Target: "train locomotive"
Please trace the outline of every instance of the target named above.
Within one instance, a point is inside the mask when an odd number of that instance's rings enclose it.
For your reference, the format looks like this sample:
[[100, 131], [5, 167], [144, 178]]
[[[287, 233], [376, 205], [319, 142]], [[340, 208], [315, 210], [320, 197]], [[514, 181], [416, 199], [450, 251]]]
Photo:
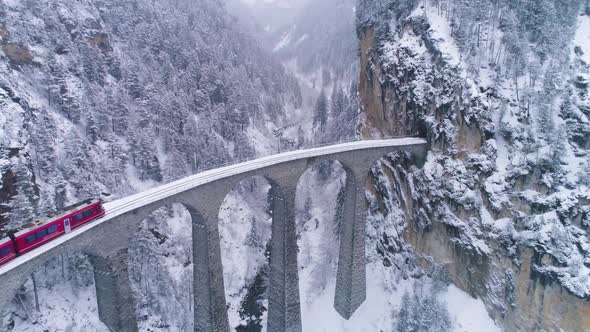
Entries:
[[86, 200], [67, 207], [56, 215], [25, 225], [22, 230], [14, 233], [10, 233], [8, 238], [0, 239], [0, 267], [10, 261], [62, 236], [81, 226], [104, 216], [105, 212], [101, 200]]

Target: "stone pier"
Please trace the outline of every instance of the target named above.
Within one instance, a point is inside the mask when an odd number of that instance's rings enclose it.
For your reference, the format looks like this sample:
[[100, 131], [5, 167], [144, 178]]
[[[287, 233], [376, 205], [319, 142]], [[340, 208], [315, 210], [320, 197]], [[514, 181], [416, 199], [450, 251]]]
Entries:
[[135, 305], [131, 289], [128, 270], [128, 250], [120, 250], [116, 255], [107, 258], [97, 257], [91, 257], [94, 270], [99, 319], [113, 331], [122, 332], [138, 332], [138, 326], [135, 311]]
[[295, 224], [294, 206], [297, 180], [281, 187], [276, 183], [271, 182], [270, 194], [272, 215], [272, 229], [270, 263], [270, 276], [268, 294], [269, 306], [267, 332], [301, 332], [302, 330], [297, 260], [297, 242]]
[[369, 169], [369, 167], [354, 171], [344, 165], [346, 173], [346, 184], [342, 191], [343, 198], [336, 215], [340, 225], [340, 250], [339, 254], [334, 307], [343, 318], [348, 319], [366, 299], [366, 269], [365, 246], [365, 229], [368, 206], [365, 195], [365, 184]]

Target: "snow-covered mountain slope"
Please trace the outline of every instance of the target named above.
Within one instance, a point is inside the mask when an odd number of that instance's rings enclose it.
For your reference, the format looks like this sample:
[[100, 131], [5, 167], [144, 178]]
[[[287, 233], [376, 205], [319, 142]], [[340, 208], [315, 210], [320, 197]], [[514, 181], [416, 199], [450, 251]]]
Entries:
[[[228, 0], [228, 5], [231, 11], [240, 16], [245, 13], [241, 13], [233, 10], [236, 9], [245, 7], [249, 8], [250, 14], [253, 19], [257, 21], [265, 32], [269, 33], [273, 33], [278, 29], [282, 28], [286, 22], [289, 22], [300, 12], [301, 8], [310, 3], [310, 0]], [[242, 5], [238, 7], [237, 2]]]
[[[221, 2], [216, 0], [192, 1], [163, 0], [154, 2], [73, 0], [45, 1], [0, 1], [0, 237], [33, 218], [62, 208], [69, 203], [90, 197], [117, 198], [230, 161], [276, 151], [277, 145], [273, 131], [290, 122], [290, 110], [299, 108], [301, 98], [297, 81], [254, 40], [234, 26]], [[175, 230], [164, 217], [168, 210], [145, 223], [140, 248], [150, 247], [156, 258], [141, 257], [136, 260], [140, 268], [151, 264], [174, 267], [186, 263], [180, 254], [182, 250], [165, 243], [159, 246], [151, 229], [162, 232]], [[72, 292], [63, 292], [64, 300], [58, 303], [68, 306], [92, 293], [91, 281], [80, 284], [71, 283], [78, 277], [73, 270], [63, 278], [71, 286]], [[33, 321], [43, 321], [43, 317], [23, 321], [20, 299], [14, 298], [15, 315], [2, 323], [15, 330], [41, 327]], [[45, 317], [62, 317], [75, 331], [86, 318], [81, 315], [72, 321], [55, 303], [45, 302], [50, 310], [42, 312]], [[181, 283], [163, 283], [162, 294], [173, 294]], [[43, 273], [37, 273], [39, 286], [53, 288], [57, 279], [40, 280]], [[177, 319], [156, 309], [149, 314], [160, 315], [165, 321]], [[177, 261], [166, 262], [163, 257], [171, 253], [179, 254]], [[165, 280], [171, 272], [162, 270], [160, 279]], [[29, 282], [22, 294], [31, 294]], [[183, 217], [181, 211], [176, 211], [176, 219]], [[30, 309], [32, 302], [24, 302]]]
[[230, 8], [232, 12], [246, 29], [254, 31], [273, 54], [283, 62], [285, 66], [299, 81], [302, 99], [302, 107], [294, 112], [299, 115], [293, 124], [284, 128], [285, 136], [288, 140], [299, 140], [302, 135], [307, 141], [312, 139], [316, 142], [328, 142], [355, 137], [358, 120], [358, 79], [357, 40], [355, 36], [355, 0], [288, 1], [287, 15], [283, 15], [286, 8], [282, 2], [245, 2], [241, 0], [232, 0]]
[[322, 80], [328, 85], [331, 81], [349, 77], [351, 73], [357, 77], [357, 41], [354, 37], [354, 19], [356, 1], [345, 0], [323, 0], [306, 3], [291, 21], [287, 21], [278, 29], [272, 33], [273, 44], [271, 46], [273, 51], [283, 58], [296, 60], [298, 72], [308, 74], [322, 69], [329, 77], [319, 77], [318, 85], [322, 84]]
[[[90, 1], [0, 1], [0, 224], [2, 234], [36, 215], [59, 209], [69, 202], [107, 192], [119, 197], [228, 161], [272, 151], [280, 143], [296, 148], [315, 136], [322, 142], [352, 136], [357, 122], [357, 90], [362, 103], [360, 136], [427, 135], [432, 148], [424, 167], [416, 167], [412, 155], [392, 155], [375, 166], [368, 196], [371, 214], [367, 227], [367, 300], [348, 322], [333, 310], [336, 249], [326, 238], [335, 238], [332, 210], [336, 202], [308, 198], [326, 197], [342, 186], [342, 173], [337, 164], [320, 165], [305, 175], [300, 184], [297, 216], [303, 325], [309, 331], [477, 331], [558, 329], [579, 331], [590, 330], [588, 228], [590, 224], [589, 93], [589, 13], [582, 1], [437, 0], [361, 0], [357, 7], [347, 1], [249, 1], [273, 22], [251, 30], [275, 34], [268, 51], [281, 60], [274, 60], [255, 40], [241, 33], [218, 0]], [[142, 224], [130, 253], [130, 270], [141, 330], [180, 331], [191, 330], [190, 220], [183, 207], [171, 206], [156, 212]], [[239, 330], [265, 330], [265, 270], [268, 263], [265, 242], [268, 238], [267, 182], [252, 178], [228, 194], [220, 225], [230, 321]], [[84, 257], [71, 254], [40, 268], [13, 301], [13, 313], [1, 323], [10, 331], [106, 331], [97, 317], [91, 267]], [[355, 29], [338, 14], [356, 11], [361, 60], [359, 85], [345, 75], [357, 51], [353, 38], [339, 32]], [[274, 8], [283, 8], [280, 15], [273, 16]]]
[[[102, 2], [25, 1], [1, 3], [3, 58], [2, 64], [3, 113], [2, 157], [12, 165], [23, 164], [31, 171], [14, 174], [14, 169], [4, 169], [2, 174], [23, 179], [15, 183], [34, 182], [31, 195], [27, 198], [33, 210], [39, 209], [39, 201], [45, 202], [43, 213], [63, 206], [64, 202], [96, 196], [102, 192], [127, 193], [136, 190], [134, 181], [166, 181], [231, 159], [268, 151], [268, 147], [253, 144], [251, 136], [272, 137], [273, 125], [279, 126], [289, 107], [298, 107], [298, 83], [244, 35], [229, 26], [222, 7], [215, 1], [203, 3], [195, 8], [191, 3], [178, 1], [139, 5], [133, 1]], [[11, 221], [16, 226], [26, 217], [14, 215]]]
[[428, 136], [432, 150], [422, 170], [411, 166], [412, 156], [396, 155], [373, 170], [376, 181], [372, 198], [376, 220], [374, 238], [376, 245], [370, 249], [383, 263], [410, 276], [419, 276], [440, 265], [447, 270], [453, 284], [481, 300], [496, 323], [508, 330], [560, 329], [581, 331], [590, 329], [590, 243], [588, 237], [590, 200], [589, 107], [588, 17], [584, 1], [465, 1], [460, 4], [452, 1], [387, 1], [361, 1], [357, 14], [361, 62], [362, 136], [367, 137], [397, 134], [420, 133]]

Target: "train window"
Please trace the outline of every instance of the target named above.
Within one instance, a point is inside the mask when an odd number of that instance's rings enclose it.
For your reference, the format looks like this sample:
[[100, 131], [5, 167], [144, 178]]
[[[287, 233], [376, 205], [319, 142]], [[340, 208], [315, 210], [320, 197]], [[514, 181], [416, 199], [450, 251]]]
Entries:
[[49, 234], [53, 234], [54, 233], [58, 230], [58, 226], [56, 225], [51, 225], [51, 226], [47, 228]]
[[74, 221], [77, 222], [81, 221], [81, 220], [90, 216], [93, 214], [93, 210], [91, 209], [80, 212], [73, 217]]
[[76, 214], [73, 218], [75, 222], [77, 222], [83, 219], [84, 217], [83, 212], [81, 213]]
[[36, 239], [36, 234], [34, 234], [27, 236], [25, 239], [25, 243], [27, 244], [32, 242], [36, 240], [37, 238]]
[[45, 237], [48, 233], [48, 229], [43, 229], [41, 230], [36, 233], [36, 237], [37, 239]]
[[12, 250], [11, 251], [11, 247], [5, 247], [0, 249], [0, 258], [4, 257], [10, 254]]

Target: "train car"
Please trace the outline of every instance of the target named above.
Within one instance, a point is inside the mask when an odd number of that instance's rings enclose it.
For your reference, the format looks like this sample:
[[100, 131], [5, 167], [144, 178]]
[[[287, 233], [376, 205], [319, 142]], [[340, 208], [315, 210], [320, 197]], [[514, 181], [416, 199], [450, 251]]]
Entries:
[[13, 242], [10, 238], [6, 238], [4, 239], [0, 239], [0, 266], [1, 266], [17, 257], [16, 249]]
[[50, 217], [40, 221], [25, 226], [26, 228], [11, 236], [17, 251], [18, 255], [24, 254], [49, 242], [58, 237], [68, 233], [77, 228], [93, 220], [103, 216], [105, 213], [100, 200], [92, 201], [88, 200], [83, 202], [67, 207], [65, 211], [56, 216]]

